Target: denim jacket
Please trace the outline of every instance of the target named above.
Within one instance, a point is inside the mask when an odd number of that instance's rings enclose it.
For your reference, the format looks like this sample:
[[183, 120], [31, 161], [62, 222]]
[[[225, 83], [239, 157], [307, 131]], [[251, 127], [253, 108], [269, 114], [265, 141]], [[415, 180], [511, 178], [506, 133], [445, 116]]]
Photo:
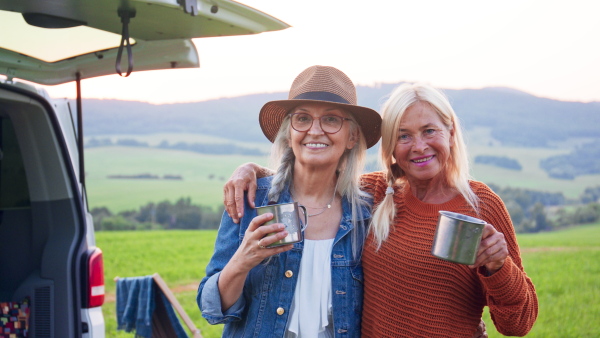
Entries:
[[[220, 273], [240, 245], [250, 221], [256, 216], [256, 211], [246, 203], [244, 213], [239, 225], [234, 223], [228, 215], [224, 213], [218, 233], [214, 253], [206, 269], [207, 276], [201, 281], [197, 296], [197, 302], [204, 318], [211, 324], [225, 324], [223, 337], [284, 337], [302, 256], [303, 242], [295, 243], [292, 250], [274, 256], [253, 268], [247, 276], [242, 295], [232, 307], [223, 313], [217, 284]], [[359, 257], [353, 257], [351, 231], [360, 231], [358, 253], [361, 253], [366, 231], [366, 225], [371, 216], [369, 208], [363, 207], [364, 226], [355, 230], [351, 220], [351, 205], [347, 199], [342, 198], [342, 220], [332, 247], [331, 261], [333, 324], [335, 337], [360, 337], [360, 327], [363, 298], [363, 272]], [[263, 206], [268, 204], [268, 193], [272, 181], [272, 177], [258, 179], [255, 206]], [[281, 193], [278, 203], [292, 202], [288, 188]]]

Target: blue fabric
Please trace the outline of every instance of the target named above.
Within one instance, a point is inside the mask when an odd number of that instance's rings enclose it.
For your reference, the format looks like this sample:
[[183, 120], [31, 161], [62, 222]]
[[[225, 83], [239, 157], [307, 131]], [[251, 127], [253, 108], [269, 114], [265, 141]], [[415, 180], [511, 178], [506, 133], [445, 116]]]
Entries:
[[[246, 279], [242, 295], [232, 307], [222, 313], [218, 283], [219, 274], [239, 247], [249, 223], [256, 215], [256, 211], [246, 203], [243, 217], [239, 225], [234, 223], [228, 215], [224, 213], [218, 233], [214, 253], [206, 269], [206, 276], [200, 283], [197, 298], [197, 302], [204, 318], [211, 324], [225, 324], [222, 337], [284, 337], [285, 330], [297, 281], [304, 242], [295, 243], [292, 250], [274, 256], [265, 263], [261, 263], [250, 271]], [[337, 234], [335, 238], [331, 255], [332, 287], [332, 302], [335, 337], [360, 337], [360, 324], [362, 308], [363, 286], [363, 272], [359, 257], [354, 257], [352, 247], [352, 231], [358, 231], [360, 247], [357, 252], [361, 252], [367, 226], [354, 227], [351, 221], [351, 205], [345, 197], [342, 201], [342, 220]], [[272, 177], [258, 179], [255, 203], [259, 207], [268, 204], [268, 191], [271, 185]], [[278, 203], [292, 202], [288, 189], [281, 194]], [[369, 209], [365, 207], [362, 211], [366, 225], [371, 215]], [[287, 270], [294, 272], [291, 278], [284, 277]], [[285, 312], [279, 316], [276, 310], [281, 307]]]
[[162, 301], [163, 301], [170, 321], [174, 328], [178, 338], [188, 337], [173, 309], [171, 304], [160, 289], [156, 287], [152, 276], [145, 276], [143, 277], [138, 277], [120, 278], [117, 280], [116, 295], [117, 321], [118, 325], [117, 330], [123, 330], [127, 332], [131, 332], [135, 331], [136, 336], [150, 338], [152, 334], [152, 316], [156, 307], [155, 301], [154, 292], [160, 292]]
[[180, 322], [172, 306], [172, 305], [162, 291], [158, 288], [156, 289], [160, 291], [161, 298], [165, 306], [168, 318], [173, 327], [178, 338], [188, 338], [187, 334]]

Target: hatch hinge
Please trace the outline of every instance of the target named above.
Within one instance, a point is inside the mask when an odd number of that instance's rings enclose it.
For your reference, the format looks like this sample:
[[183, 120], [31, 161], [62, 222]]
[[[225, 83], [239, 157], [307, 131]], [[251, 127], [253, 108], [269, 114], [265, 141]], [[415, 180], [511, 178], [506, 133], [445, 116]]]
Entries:
[[184, 8], [185, 13], [188, 13], [192, 15], [192, 16], [196, 16], [198, 13], [197, 0], [177, 0], [178, 4]]

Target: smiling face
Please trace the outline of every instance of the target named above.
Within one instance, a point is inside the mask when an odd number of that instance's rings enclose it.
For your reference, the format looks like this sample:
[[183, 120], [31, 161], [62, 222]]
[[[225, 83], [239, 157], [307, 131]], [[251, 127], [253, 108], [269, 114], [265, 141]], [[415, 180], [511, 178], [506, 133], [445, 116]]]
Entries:
[[433, 179], [439, 179], [443, 178], [445, 166], [449, 158], [452, 145], [454, 132], [444, 125], [440, 117], [430, 104], [422, 102], [417, 102], [408, 108], [402, 116], [398, 129], [398, 138], [394, 150], [394, 156], [398, 164], [405, 174], [407, 179], [413, 184], [426, 184]]
[[303, 166], [316, 167], [324, 167], [331, 166], [336, 170], [340, 159], [347, 149], [352, 149], [356, 143], [357, 137], [356, 132], [352, 132], [351, 121], [344, 120], [340, 130], [335, 133], [325, 133], [321, 127], [320, 118], [324, 116], [336, 116], [342, 118], [351, 118], [350, 114], [339, 108], [335, 105], [324, 103], [309, 103], [298, 106], [291, 112], [295, 114], [302, 113], [310, 115], [313, 120], [312, 126], [307, 131], [299, 132], [290, 126], [290, 132], [289, 145], [293, 150], [296, 160], [296, 169]]

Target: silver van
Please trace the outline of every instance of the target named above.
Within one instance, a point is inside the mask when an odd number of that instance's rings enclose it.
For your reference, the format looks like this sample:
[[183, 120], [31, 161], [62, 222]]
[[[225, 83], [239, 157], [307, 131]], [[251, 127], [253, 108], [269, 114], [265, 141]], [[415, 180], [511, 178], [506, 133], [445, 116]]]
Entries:
[[[0, 303], [29, 304], [28, 337], [105, 337], [104, 320], [101, 308], [104, 302], [104, 275], [101, 249], [96, 246], [92, 218], [88, 210], [86, 198], [83, 150], [83, 116], [80, 92], [81, 79], [117, 73], [125, 75], [132, 71], [177, 68], [199, 67], [199, 58], [191, 38], [259, 33], [288, 28], [287, 24], [262, 12], [233, 1], [219, 0], [0, 0], [0, 134]], [[77, 100], [51, 99], [40, 85], [51, 85], [76, 81]]]

